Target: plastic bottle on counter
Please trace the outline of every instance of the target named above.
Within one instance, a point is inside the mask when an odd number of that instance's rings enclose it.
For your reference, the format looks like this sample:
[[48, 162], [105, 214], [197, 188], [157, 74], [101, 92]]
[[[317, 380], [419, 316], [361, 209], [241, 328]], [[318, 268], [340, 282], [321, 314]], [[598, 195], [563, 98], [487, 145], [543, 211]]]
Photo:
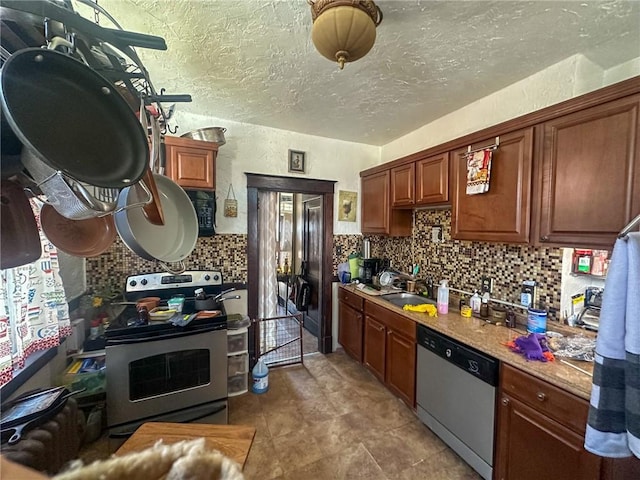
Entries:
[[438, 287], [437, 298], [437, 309], [438, 313], [443, 314], [448, 314], [449, 294], [449, 290], [447, 284], [447, 280], [442, 280], [440, 286]]
[[136, 321], [136, 325], [148, 325], [150, 320], [150, 317], [149, 312], [146, 306], [140, 306], [137, 310], [138, 317]]
[[488, 298], [484, 295], [481, 301], [480, 313], [480, 317], [484, 319], [488, 319], [489, 317], [489, 309]]
[[204, 300], [206, 299], [206, 295], [203, 288], [199, 288], [195, 290], [195, 299], [198, 300]]
[[259, 358], [258, 362], [255, 365], [252, 370], [253, 383], [252, 386], [252, 392], [259, 394], [266, 393], [268, 390], [268, 374], [269, 370], [264, 362], [263, 358]]
[[481, 305], [481, 299], [476, 290], [471, 298], [469, 303], [473, 313], [479, 314], [480, 313]]

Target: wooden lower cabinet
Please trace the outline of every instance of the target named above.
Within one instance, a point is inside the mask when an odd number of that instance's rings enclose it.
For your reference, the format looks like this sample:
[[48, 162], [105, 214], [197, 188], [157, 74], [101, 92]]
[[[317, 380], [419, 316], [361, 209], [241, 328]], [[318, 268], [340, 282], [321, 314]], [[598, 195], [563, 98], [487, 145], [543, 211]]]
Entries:
[[385, 381], [386, 335], [385, 336], [386, 329], [384, 325], [369, 316], [365, 316], [364, 327], [364, 353], [363, 362], [378, 379], [383, 382]]
[[494, 479], [499, 480], [534, 480], [549, 479], [596, 480], [600, 478], [602, 459], [584, 450], [584, 433], [588, 408], [588, 402], [541, 380], [503, 363], [501, 371], [500, 391], [497, 416], [498, 420], [495, 469]]
[[416, 326], [415, 322], [370, 302], [365, 301], [364, 356], [364, 365], [397, 396], [405, 402], [411, 409], [415, 407], [416, 350]]
[[390, 329], [386, 331], [386, 353], [385, 376], [385, 382], [388, 388], [405, 402], [409, 406], [414, 407], [415, 403], [415, 383], [416, 361], [416, 343], [399, 334], [393, 330]]
[[589, 479], [597, 480], [600, 475], [600, 458], [584, 450], [584, 436], [573, 431], [514, 398], [503, 393], [500, 397], [498, 419], [499, 417], [496, 469], [495, 478], [499, 480], [515, 480], [570, 479], [574, 480]]
[[339, 311], [338, 341], [349, 355], [359, 362], [363, 362], [363, 317], [362, 308], [363, 302], [362, 298], [357, 295], [347, 292], [343, 289], [339, 289], [339, 303], [338, 307]]

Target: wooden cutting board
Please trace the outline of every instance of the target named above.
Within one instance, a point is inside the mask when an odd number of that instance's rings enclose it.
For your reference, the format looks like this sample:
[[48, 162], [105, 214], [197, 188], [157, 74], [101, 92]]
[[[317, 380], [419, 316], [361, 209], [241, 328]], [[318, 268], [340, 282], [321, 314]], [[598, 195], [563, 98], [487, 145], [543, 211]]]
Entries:
[[142, 425], [136, 431], [116, 452], [118, 456], [141, 451], [153, 446], [161, 438], [165, 444], [171, 444], [186, 440], [193, 440], [204, 436], [207, 447], [220, 451], [224, 455], [235, 460], [243, 469], [256, 432], [255, 427], [239, 425], [219, 425], [188, 423], [170, 423], [150, 422]]

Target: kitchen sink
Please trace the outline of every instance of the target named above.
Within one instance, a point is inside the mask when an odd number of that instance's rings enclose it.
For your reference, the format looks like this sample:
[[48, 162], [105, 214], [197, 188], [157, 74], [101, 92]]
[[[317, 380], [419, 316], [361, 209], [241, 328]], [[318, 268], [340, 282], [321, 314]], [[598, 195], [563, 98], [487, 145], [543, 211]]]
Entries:
[[383, 294], [380, 298], [393, 304], [397, 306], [402, 307], [405, 305], [417, 305], [426, 303], [435, 305], [436, 302], [423, 296], [410, 293], [406, 293], [396, 293], [384, 295]]

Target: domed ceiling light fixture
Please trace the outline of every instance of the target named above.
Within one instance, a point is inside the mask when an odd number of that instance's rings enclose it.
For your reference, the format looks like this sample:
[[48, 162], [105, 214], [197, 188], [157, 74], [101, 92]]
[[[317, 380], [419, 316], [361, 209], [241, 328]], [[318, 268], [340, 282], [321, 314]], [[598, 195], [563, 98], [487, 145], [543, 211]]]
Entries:
[[346, 62], [353, 62], [363, 57], [370, 51], [374, 44], [376, 36], [376, 27], [381, 23], [383, 16], [381, 11], [372, 0], [307, 0], [311, 7], [313, 23], [311, 35], [314, 44], [319, 53], [328, 59], [338, 62], [340, 69], [343, 69]]

